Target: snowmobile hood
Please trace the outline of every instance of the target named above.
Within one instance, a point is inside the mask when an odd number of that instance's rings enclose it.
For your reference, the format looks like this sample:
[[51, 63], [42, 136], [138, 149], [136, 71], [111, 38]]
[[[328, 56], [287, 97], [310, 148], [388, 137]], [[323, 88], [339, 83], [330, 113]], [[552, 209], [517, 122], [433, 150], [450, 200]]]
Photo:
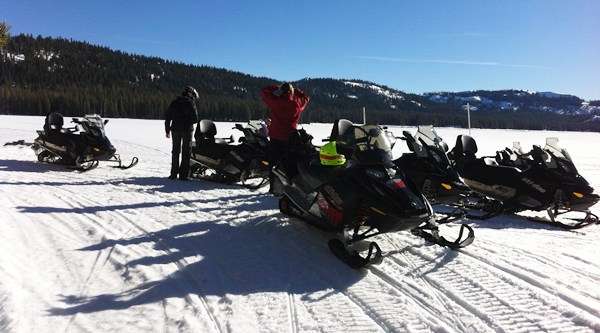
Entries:
[[367, 202], [375, 209], [388, 215], [402, 217], [419, 216], [427, 211], [427, 205], [423, 198], [413, 184], [401, 178], [399, 174], [389, 175], [389, 169], [377, 168], [364, 168], [364, 173], [359, 182], [365, 190], [364, 196]]

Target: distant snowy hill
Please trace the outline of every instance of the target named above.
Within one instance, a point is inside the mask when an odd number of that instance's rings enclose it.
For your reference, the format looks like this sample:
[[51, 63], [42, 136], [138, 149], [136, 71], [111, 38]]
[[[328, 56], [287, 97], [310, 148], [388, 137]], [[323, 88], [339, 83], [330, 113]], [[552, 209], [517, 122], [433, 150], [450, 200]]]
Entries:
[[536, 92], [520, 90], [510, 90], [488, 91], [480, 90], [480, 91], [449, 93], [451, 92], [429, 93], [423, 94], [429, 101], [440, 104], [451, 105], [463, 105], [467, 103], [475, 107], [475, 110], [497, 110], [519, 112], [517, 111], [546, 112], [550, 112], [563, 115], [593, 115], [600, 114], [600, 106], [590, 105], [590, 101], [585, 101], [576, 96], [549, 92]]

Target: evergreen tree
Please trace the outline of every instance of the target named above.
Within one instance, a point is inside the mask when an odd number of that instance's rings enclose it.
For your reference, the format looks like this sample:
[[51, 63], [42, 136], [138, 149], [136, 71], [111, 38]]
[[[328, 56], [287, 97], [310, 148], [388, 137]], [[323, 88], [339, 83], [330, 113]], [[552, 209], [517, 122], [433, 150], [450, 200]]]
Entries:
[[4, 47], [6, 46], [10, 37], [10, 25], [7, 24], [9, 23], [4, 22], [0, 22], [0, 52], [3, 52]]

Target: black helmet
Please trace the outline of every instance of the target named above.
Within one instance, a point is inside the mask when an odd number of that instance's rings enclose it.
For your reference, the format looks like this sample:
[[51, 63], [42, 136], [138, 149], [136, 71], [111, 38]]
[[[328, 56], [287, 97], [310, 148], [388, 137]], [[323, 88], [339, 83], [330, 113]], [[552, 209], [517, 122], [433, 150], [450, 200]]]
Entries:
[[199, 95], [195, 88], [194, 88], [191, 86], [186, 86], [182, 94], [183, 96], [187, 96], [193, 98], [191, 99], [195, 99], [199, 98]]

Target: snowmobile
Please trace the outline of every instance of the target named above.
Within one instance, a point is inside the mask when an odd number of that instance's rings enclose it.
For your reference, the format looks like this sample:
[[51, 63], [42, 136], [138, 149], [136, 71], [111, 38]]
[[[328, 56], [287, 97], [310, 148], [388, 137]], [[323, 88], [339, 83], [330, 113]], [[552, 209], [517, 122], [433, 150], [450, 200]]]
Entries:
[[242, 132], [243, 136], [239, 138], [239, 144], [233, 144], [235, 140], [232, 135], [228, 138], [216, 138], [217, 132], [214, 122], [203, 118], [198, 124], [194, 136], [195, 140], [192, 144], [192, 149], [190, 163], [190, 173], [192, 177], [207, 180], [225, 183], [232, 183], [241, 182], [243, 186], [252, 189], [260, 188], [268, 183], [270, 168], [267, 158], [267, 151], [269, 142], [267, 134], [267, 128], [264, 121], [250, 121], [245, 126], [237, 124], [232, 128]]
[[100, 161], [105, 161], [117, 163], [116, 168], [127, 169], [135, 166], [138, 162], [138, 157], [133, 157], [129, 165], [123, 164], [119, 154], [106, 136], [104, 127], [109, 120], [103, 120], [97, 115], [87, 115], [81, 118], [73, 118], [72, 122], [75, 126], [63, 129], [64, 119], [60, 113], [53, 112], [46, 116], [43, 130], [37, 131], [38, 135], [31, 146], [40, 162], [52, 163], [65, 165], [74, 170], [87, 171], [97, 167]]
[[[354, 269], [382, 262], [382, 252], [378, 244], [367, 239], [381, 234], [410, 229], [414, 234], [434, 243], [456, 249], [469, 245], [474, 239], [474, 232], [468, 225], [462, 225], [457, 240], [450, 241], [439, 235], [438, 228], [431, 205], [415, 185], [407, 179], [402, 170], [394, 165], [391, 158], [391, 145], [382, 128], [375, 125], [356, 126], [346, 120], [338, 120], [334, 125], [328, 144], [320, 148], [320, 154], [311, 159], [299, 159], [296, 177], [287, 177], [285, 170], [276, 167], [273, 171], [283, 184], [283, 194], [279, 201], [280, 211], [289, 216], [297, 217], [319, 228], [336, 234], [335, 238], [331, 239], [328, 244], [334, 255]], [[324, 155], [324, 148], [335, 147], [335, 154]], [[340, 162], [335, 164], [328, 163], [332, 161]], [[315, 151], [309, 148], [304, 151]], [[309, 140], [305, 145], [311, 145]], [[360, 252], [367, 252], [364, 256]]]
[[[476, 157], [477, 147], [475, 140], [468, 135], [459, 135], [450, 156], [456, 169], [466, 184], [474, 190], [490, 198], [480, 197], [483, 202], [478, 203], [486, 213], [480, 216], [471, 214], [467, 217], [485, 219], [505, 213], [519, 213], [527, 210], [547, 212], [549, 219], [527, 217], [531, 220], [560, 227], [566, 229], [576, 229], [598, 222], [598, 216], [590, 212], [589, 208], [598, 202], [600, 198], [586, 180], [579, 174], [566, 150], [558, 147], [558, 139], [549, 139], [544, 150], [535, 145], [530, 154], [514, 153], [511, 149], [497, 152], [495, 156]], [[582, 218], [569, 218], [564, 221], [557, 220], [557, 216], [570, 212], [580, 212], [586, 215]]]
[[400, 158], [394, 160], [394, 163], [407, 174], [408, 178], [412, 180], [432, 204], [453, 204], [462, 200], [469, 195], [470, 189], [463, 182], [452, 166], [446, 154], [448, 151], [448, 146], [436, 132], [432, 126], [418, 126], [417, 131], [414, 136], [409, 131], [403, 131], [403, 136], [398, 138], [406, 142], [410, 152], [402, 154]]

